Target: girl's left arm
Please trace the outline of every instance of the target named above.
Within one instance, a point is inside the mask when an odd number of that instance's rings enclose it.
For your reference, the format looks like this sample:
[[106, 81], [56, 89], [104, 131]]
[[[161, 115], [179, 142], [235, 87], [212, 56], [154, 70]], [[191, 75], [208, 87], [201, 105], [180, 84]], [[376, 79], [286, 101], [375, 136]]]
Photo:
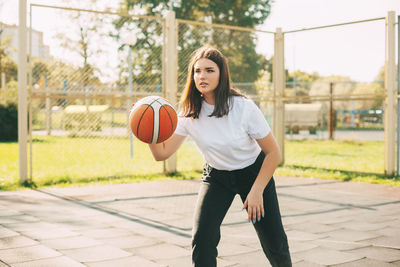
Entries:
[[256, 140], [266, 156], [264, 160], [260, 170], [254, 183], [246, 199], [244, 204], [244, 208], [247, 208], [248, 214], [248, 219], [254, 223], [261, 220], [262, 217], [264, 217], [263, 194], [265, 188], [273, 175], [274, 172], [281, 160], [281, 153], [278, 145], [271, 132], [266, 137]]

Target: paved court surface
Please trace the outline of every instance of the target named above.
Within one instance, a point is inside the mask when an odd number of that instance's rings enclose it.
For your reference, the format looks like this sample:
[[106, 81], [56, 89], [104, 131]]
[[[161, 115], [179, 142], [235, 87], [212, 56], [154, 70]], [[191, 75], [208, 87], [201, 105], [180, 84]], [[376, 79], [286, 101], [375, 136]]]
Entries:
[[[200, 181], [170, 181], [115, 185], [0, 192], [0, 266], [64, 266], [68, 267], [81, 266], [190, 266], [190, 241], [192, 216]], [[338, 266], [342, 267], [363, 266], [400, 266], [400, 188], [385, 186], [307, 178], [276, 177], [277, 188], [284, 224], [288, 237], [294, 266]], [[241, 209], [242, 205], [237, 197], [222, 225], [222, 237], [219, 247], [218, 266], [270, 266], [262, 252], [252, 225], [247, 222], [246, 215]]]

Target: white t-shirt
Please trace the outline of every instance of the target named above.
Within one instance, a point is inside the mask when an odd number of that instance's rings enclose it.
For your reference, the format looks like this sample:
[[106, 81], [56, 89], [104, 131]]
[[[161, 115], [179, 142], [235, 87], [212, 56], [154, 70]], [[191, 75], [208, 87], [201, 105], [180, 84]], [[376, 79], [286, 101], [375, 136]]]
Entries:
[[205, 160], [210, 166], [220, 170], [235, 170], [244, 168], [254, 163], [261, 150], [255, 139], [259, 139], [268, 135], [271, 130], [264, 116], [260, 110], [252, 100], [239, 96], [235, 96], [230, 103], [229, 114], [217, 119], [215, 116], [209, 117], [215, 107], [203, 101], [201, 110], [198, 119], [182, 117], [178, 117], [178, 124], [175, 133], [182, 136], [191, 136], [199, 148]]

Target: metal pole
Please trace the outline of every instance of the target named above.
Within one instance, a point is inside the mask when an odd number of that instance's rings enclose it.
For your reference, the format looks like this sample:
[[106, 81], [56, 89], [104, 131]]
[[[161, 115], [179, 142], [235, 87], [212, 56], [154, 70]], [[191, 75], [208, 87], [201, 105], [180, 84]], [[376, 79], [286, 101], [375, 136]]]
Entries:
[[371, 19], [363, 20], [356, 21], [343, 23], [337, 24], [328, 25], [322, 26], [313, 27], [309, 28], [305, 28], [294, 30], [284, 32], [285, 34], [290, 33], [300, 32], [303, 31], [320, 29], [334, 27], [347, 25], [359, 23], [371, 22], [372, 21], [383, 20], [386, 18], [384, 17], [378, 17], [380, 18], [375, 18]]
[[274, 94], [275, 97], [274, 106], [273, 133], [281, 150], [282, 158], [280, 165], [283, 165], [285, 160], [285, 150], [284, 146], [285, 136], [285, 107], [283, 99], [284, 95], [285, 83], [284, 54], [284, 35], [282, 32], [281, 28], [277, 28], [274, 40], [273, 74]]
[[51, 118], [52, 114], [51, 105], [51, 101], [50, 94], [48, 86], [48, 77], [46, 76], [44, 77], [45, 81], [45, 85], [46, 97], [45, 103], [46, 111], [46, 133], [49, 137], [51, 134]]
[[351, 127], [354, 127], [355, 125], [355, 104], [353, 99], [351, 102], [351, 112], [350, 117], [351, 123]]
[[130, 18], [136, 18], [152, 20], [163, 20], [163, 18], [158, 16], [135, 15], [133, 14], [115, 12], [86, 9], [74, 8], [58, 6], [54, 6], [38, 4], [32, 3], [31, 6], [35, 7], [39, 7], [57, 9], [73, 11], [87, 12], [104, 15], [116, 15], [121, 17]]
[[[400, 150], [400, 99], [398, 96], [397, 99], [397, 176], [399, 176], [399, 168]], [[398, 80], [397, 85], [397, 91], [399, 96], [400, 94], [400, 24], [399, 26], [400, 20], [400, 16], [398, 16], [397, 24], [398, 34], [398, 48], [397, 52], [398, 56], [398, 66], [397, 70], [398, 70], [397, 76]]]
[[27, 180], [27, 127], [28, 123], [27, 114], [27, 36], [26, 17], [27, 13], [26, 6], [26, 0], [19, 0], [19, 18], [18, 39], [19, 41], [18, 48], [18, 132], [19, 154], [19, 168], [20, 182], [24, 184]]
[[334, 115], [333, 98], [333, 82], [330, 82], [330, 100], [329, 101], [330, 105], [330, 116], [329, 133], [329, 139], [332, 140], [334, 139]]
[[29, 23], [29, 47], [28, 60], [29, 64], [28, 73], [28, 84], [29, 82], [28, 91], [27, 89], [28, 93], [27, 99], [29, 99], [28, 104], [28, 131], [29, 151], [29, 173], [28, 182], [32, 183], [33, 167], [33, 152], [32, 131], [32, 119], [33, 115], [32, 106], [32, 73], [32, 62], [31, 58], [32, 52], [32, 8], [30, 5], [29, 18], [30, 18]]
[[[129, 111], [131, 108], [133, 103], [132, 99], [133, 95], [133, 79], [132, 52], [132, 47], [133, 46], [129, 45], [128, 61], [129, 71], [129, 76], [128, 83], [129, 91], [130, 95], [128, 103], [129, 107]], [[133, 134], [130, 130], [130, 157], [133, 158]]]
[[[165, 68], [166, 76], [166, 96], [170, 103], [175, 106], [177, 102], [177, 81], [178, 73], [177, 75], [178, 66], [178, 62], [177, 47], [178, 43], [177, 36], [177, 22], [174, 11], [168, 11], [166, 17], [166, 53], [166, 70]], [[170, 158], [166, 160], [165, 165], [165, 171], [170, 172], [176, 172], [177, 168], [177, 157], [175, 152]]]
[[395, 99], [396, 95], [395, 84], [395, 74], [396, 76], [395, 67], [395, 12], [389, 10], [386, 22], [386, 42], [385, 65], [385, 87], [387, 91], [385, 105], [385, 127], [384, 156], [384, 167], [385, 175], [390, 176], [395, 174], [395, 127], [396, 122], [395, 118], [396, 110], [396, 103]]

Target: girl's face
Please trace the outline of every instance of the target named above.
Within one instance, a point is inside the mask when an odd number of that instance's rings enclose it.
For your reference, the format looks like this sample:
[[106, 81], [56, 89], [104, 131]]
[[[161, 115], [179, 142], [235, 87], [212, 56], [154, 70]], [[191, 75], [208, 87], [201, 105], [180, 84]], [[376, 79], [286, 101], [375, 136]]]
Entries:
[[219, 67], [216, 63], [211, 60], [205, 58], [201, 58], [195, 63], [194, 68], [194, 80], [197, 90], [203, 95], [205, 99], [209, 104], [213, 104], [214, 100], [214, 91], [217, 87], [219, 83], [220, 73]]

